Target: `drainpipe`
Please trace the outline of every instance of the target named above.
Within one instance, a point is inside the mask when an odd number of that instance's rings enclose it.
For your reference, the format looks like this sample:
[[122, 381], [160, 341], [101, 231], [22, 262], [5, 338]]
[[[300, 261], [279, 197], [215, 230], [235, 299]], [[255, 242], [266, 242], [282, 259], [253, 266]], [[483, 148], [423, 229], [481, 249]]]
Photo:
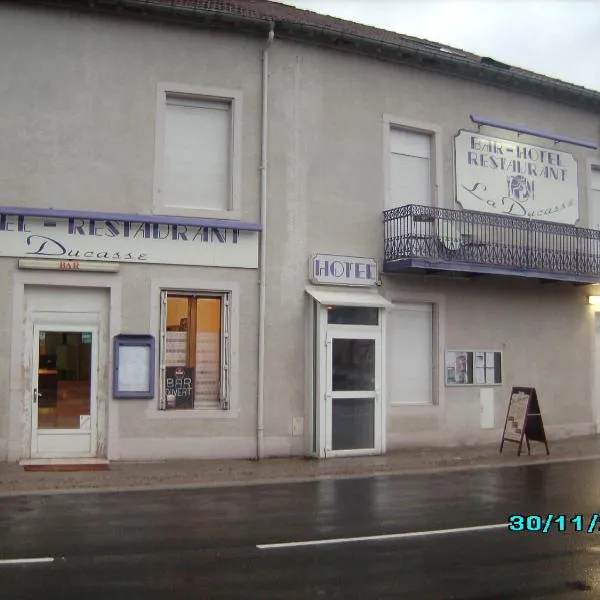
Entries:
[[260, 219], [261, 227], [259, 269], [259, 337], [258, 360], [258, 385], [257, 408], [257, 448], [256, 457], [259, 461], [263, 456], [264, 414], [264, 374], [265, 352], [265, 330], [266, 280], [266, 242], [267, 220], [267, 172], [268, 148], [267, 144], [268, 126], [268, 53], [274, 39], [274, 24], [271, 20], [267, 44], [263, 50], [262, 63], [262, 112], [261, 135], [261, 162], [260, 169], [261, 173], [260, 194]]

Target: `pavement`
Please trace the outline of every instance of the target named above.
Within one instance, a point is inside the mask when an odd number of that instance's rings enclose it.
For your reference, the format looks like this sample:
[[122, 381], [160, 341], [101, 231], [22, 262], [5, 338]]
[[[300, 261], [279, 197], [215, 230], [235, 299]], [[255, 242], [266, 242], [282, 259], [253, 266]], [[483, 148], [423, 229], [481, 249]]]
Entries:
[[0, 463], [0, 495], [43, 493], [58, 491], [103, 491], [208, 487], [291, 482], [319, 479], [368, 477], [380, 474], [395, 474], [439, 471], [443, 470], [517, 466], [600, 458], [600, 435], [549, 441], [550, 456], [546, 455], [543, 444], [531, 442], [531, 457], [525, 452], [517, 457], [517, 444], [506, 442], [503, 451], [499, 454], [499, 444], [480, 446], [409, 448], [394, 451], [382, 456], [340, 458], [321, 460], [306, 458], [272, 458], [260, 460], [176, 460], [149, 462], [112, 462], [108, 471], [52, 472], [27, 472], [17, 463]]

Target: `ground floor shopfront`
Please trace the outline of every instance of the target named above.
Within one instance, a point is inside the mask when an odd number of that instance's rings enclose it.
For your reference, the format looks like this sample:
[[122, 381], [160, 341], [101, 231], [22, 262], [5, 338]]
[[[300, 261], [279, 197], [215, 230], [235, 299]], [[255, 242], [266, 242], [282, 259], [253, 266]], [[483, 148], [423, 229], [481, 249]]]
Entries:
[[[305, 277], [278, 293], [268, 293], [264, 391], [264, 456], [313, 456], [321, 458], [384, 453], [407, 446], [454, 446], [499, 442], [512, 386], [535, 386], [549, 439], [596, 433], [600, 411], [600, 318], [587, 300], [595, 288], [495, 279], [485, 281], [377, 275], [369, 285], [347, 285]], [[4, 402], [0, 406], [0, 459], [9, 461], [80, 460], [157, 460], [181, 458], [254, 458], [257, 454], [258, 333], [259, 329], [258, 275], [254, 267], [127, 264], [97, 261], [75, 266], [51, 258], [19, 259], [3, 256], [0, 274], [4, 309], [0, 315], [0, 352], [8, 358], [0, 368]], [[357, 269], [362, 278], [371, 271]]]

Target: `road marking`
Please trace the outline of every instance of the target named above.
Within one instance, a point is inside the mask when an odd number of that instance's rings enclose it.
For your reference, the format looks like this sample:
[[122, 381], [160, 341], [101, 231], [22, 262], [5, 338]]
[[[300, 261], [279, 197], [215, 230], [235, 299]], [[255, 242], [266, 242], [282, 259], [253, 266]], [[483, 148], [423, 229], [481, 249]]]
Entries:
[[55, 558], [51, 557], [43, 557], [39, 558], [30, 558], [14, 559], [10, 559], [0, 560], [0, 566], [5, 565], [25, 564], [46, 563], [53, 562]]
[[375, 541], [391, 540], [407, 538], [413, 538], [440, 535], [502, 529], [508, 530], [508, 523], [502, 523], [500, 524], [458, 528], [391, 534], [346, 538], [339, 538], [293, 542], [257, 545], [257, 548], [262, 550], [308, 546], [328, 545]]

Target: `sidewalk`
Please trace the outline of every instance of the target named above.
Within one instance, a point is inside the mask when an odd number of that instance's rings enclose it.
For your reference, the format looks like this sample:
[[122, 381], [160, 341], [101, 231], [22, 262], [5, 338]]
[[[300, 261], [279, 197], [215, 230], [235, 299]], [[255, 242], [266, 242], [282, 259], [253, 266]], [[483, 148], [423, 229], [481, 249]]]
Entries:
[[243, 460], [184, 460], [137, 463], [131, 462], [112, 462], [109, 471], [67, 472], [27, 472], [17, 463], [0, 463], [0, 495], [39, 492], [87, 490], [127, 490], [155, 488], [256, 484], [338, 477], [356, 477], [390, 473], [413, 473], [424, 471], [464, 468], [503, 467], [583, 459], [600, 458], [600, 435], [549, 442], [550, 456], [546, 456], [544, 446], [535, 442], [531, 443], [532, 455], [523, 454], [517, 457], [517, 444], [505, 443], [502, 455], [498, 451], [500, 445], [471, 447], [437, 448], [411, 448], [394, 451], [382, 456], [320, 460], [299, 458], [265, 459], [261, 461]]

